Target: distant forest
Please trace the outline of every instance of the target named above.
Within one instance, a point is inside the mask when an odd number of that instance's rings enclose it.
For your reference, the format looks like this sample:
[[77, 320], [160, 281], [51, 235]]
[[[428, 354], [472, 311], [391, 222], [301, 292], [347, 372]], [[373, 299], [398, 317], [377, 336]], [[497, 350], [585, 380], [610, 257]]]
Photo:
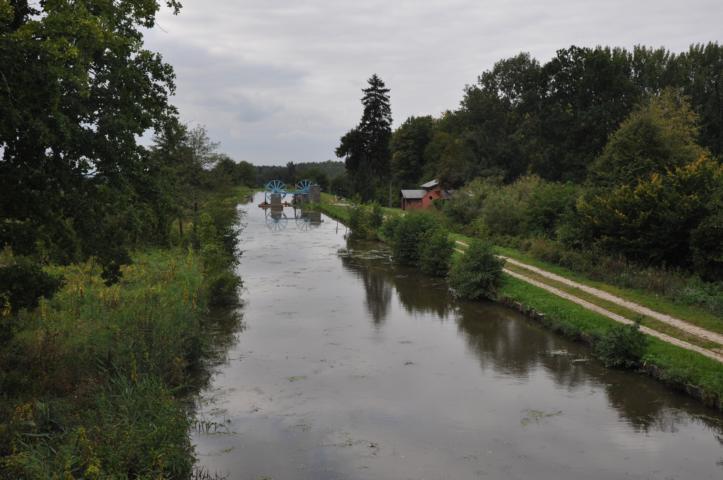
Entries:
[[281, 180], [289, 186], [293, 186], [298, 180], [308, 179], [318, 183], [324, 190], [328, 190], [333, 179], [341, 179], [345, 174], [346, 170], [343, 162], [327, 160], [323, 162], [314, 162], [296, 163], [290, 162], [285, 166], [256, 166], [255, 173], [255, 183], [260, 186], [264, 185], [271, 180], [277, 179]]

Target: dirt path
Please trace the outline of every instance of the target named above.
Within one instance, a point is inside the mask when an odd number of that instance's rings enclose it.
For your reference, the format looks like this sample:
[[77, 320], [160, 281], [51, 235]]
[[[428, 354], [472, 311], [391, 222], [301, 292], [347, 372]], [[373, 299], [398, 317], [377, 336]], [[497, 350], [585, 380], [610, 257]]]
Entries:
[[566, 278], [505, 256], [499, 256], [509, 263], [524, 268], [550, 279], [581, 290], [602, 299], [622, 306], [630, 310], [655, 319], [698, 337], [718, 344], [723, 346], [723, 335], [713, 332], [707, 330], [666, 314], [655, 311], [636, 303], [624, 299], [599, 289], [575, 282]]
[[[629, 310], [665, 323], [693, 336], [723, 346], [723, 335], [707, 330], [674, 317], [650, 309], [646, 307], [593, 287], [587, 286], [550, 272], [505, 256], [498, 256], [513, 265], [526, 269], [539, 275], [559, 283], [578, 289], [605, 301], [616, 304]], [[635, 321], [615, 313], [572, 294], [508, 269], [504, 269], [505, 273], [516, 278], [531, 284], [602, 315], [622, 324], [631, 324]], [[723, 355], [720, 351], [706, 349], [676, 338], [645, 326], [641, 326], [641, 330], [645, 333], [677, 346], [699, 353], [707, 357], [723, 363]], [[469, 245], [457, 239], [456, 243], [466, 248]], [[456, 249], [462, 254], [462, 250]]]
[[[605, 316], [620, 323], [628, 325], [633, 324], [634, 321], [615, 313], [568, 293], [505, 268], [504, 272], [511, 276], [543, 289], [560, 297], [582, 306], [587, 309]], [[711, 350], [706, 349], [657, 331], [645, 326], [640, 326], [640, 330], [644, 333], [669, 343], [698, 353], [707, 357], [723, 363], [723, 355]]]

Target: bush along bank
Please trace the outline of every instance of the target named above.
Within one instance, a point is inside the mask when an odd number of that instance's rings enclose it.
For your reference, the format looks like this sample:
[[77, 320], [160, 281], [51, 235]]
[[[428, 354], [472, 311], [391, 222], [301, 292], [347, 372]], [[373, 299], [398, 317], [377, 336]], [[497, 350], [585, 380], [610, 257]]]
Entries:
[[[451, 287], [461, 298], [476, 299], [488, 298], [499, 301], [540, 322], [548, 328], [569, 338], [589, 344], [593, 351], [593, 355], [610, 368], [624, 368], [646, 373], [674, 388], [684, 391], [709, 406], [723, 410], [723, 365], [701, 355], [644, 335], [636, 326], [625, 326], [527, 283], [502, 273], [502, 264], [493, 256], [490, 247], [480, 243], [465, 254], [457, 253], [451, 261], [448, 273], [436, 269], [437, 276], [447, 276]], [[432, 216], [421, 213], [399, 216], [389, 216], [375, 234], [379, 239], [391, 245], [394, 257], [399, 263], [420, 268], [430, 260], [424, 258], [424, 252], [432, 258], [436, 251], [431, 245], [436, 232], [446, 232]], [[468, 256], [472, 249], [475, 259]]]
[[193, 472], [194, 456], [188, 433], [191, 422], [186, 399], [196, 388], [211, 347], [209, 307], [234, 303], [239, 279], [232, 274], [236, 256], [237, 200], [240, 190], [207, 195], [186, 237], [175, 239], [177, 245], [164, 249], [148, 249], [132, 254], [132, 264], [120, 267], [121, 277], [111, 286], [101, 277], [102, 269], [93, 259], [81, 264], [47, 267], [45, 273], [63, 283], [51, 300], [40, 298], [37, 307], [4, 312], [0, 320], [5, 339], [0, 350], [0, 479], [188, 478]]

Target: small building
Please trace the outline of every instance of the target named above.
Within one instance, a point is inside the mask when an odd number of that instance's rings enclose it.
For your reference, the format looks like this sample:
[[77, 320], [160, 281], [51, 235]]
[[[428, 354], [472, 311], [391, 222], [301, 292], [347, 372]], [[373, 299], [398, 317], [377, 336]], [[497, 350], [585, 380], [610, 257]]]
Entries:
[[421, 185], [419, 189], [405, 189], [401, 190], [401, 207], [403, 210], [420, 209], [425, 209], [430, 208], [433, 204], [434, 200], [441, 199], [447, 200], [450, 196], [451, 192], [442, 189], [437, 178]]

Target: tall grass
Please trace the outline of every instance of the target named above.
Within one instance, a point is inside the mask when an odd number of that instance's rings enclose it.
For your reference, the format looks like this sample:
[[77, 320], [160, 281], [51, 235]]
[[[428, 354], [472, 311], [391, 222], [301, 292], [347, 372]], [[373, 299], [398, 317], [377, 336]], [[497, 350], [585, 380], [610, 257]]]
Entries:
[[188, 432], [191, 422], [182, 397], [193, 390], [211, 347], [209, 305], [234, 298], [238, 280], [231, 271], [235, 258], [236, 199], [228, 192], [208, 199], [197, 222], [196, 234], [201, 238], [198, 250], [180, 247], [135, 252], [132, 265], [122, 267], [121, 281], [108, 287], [101, 277], [102, 268], [94, 261], [49, 269], [64, 280], [63, 286], [51, 300], [42, 299], [36, 310], [23, 310], [12, 317], [13, 335], [0, 349], [0, 479], [107, 478], [188, 478], [192, 473], [193, 457]]

